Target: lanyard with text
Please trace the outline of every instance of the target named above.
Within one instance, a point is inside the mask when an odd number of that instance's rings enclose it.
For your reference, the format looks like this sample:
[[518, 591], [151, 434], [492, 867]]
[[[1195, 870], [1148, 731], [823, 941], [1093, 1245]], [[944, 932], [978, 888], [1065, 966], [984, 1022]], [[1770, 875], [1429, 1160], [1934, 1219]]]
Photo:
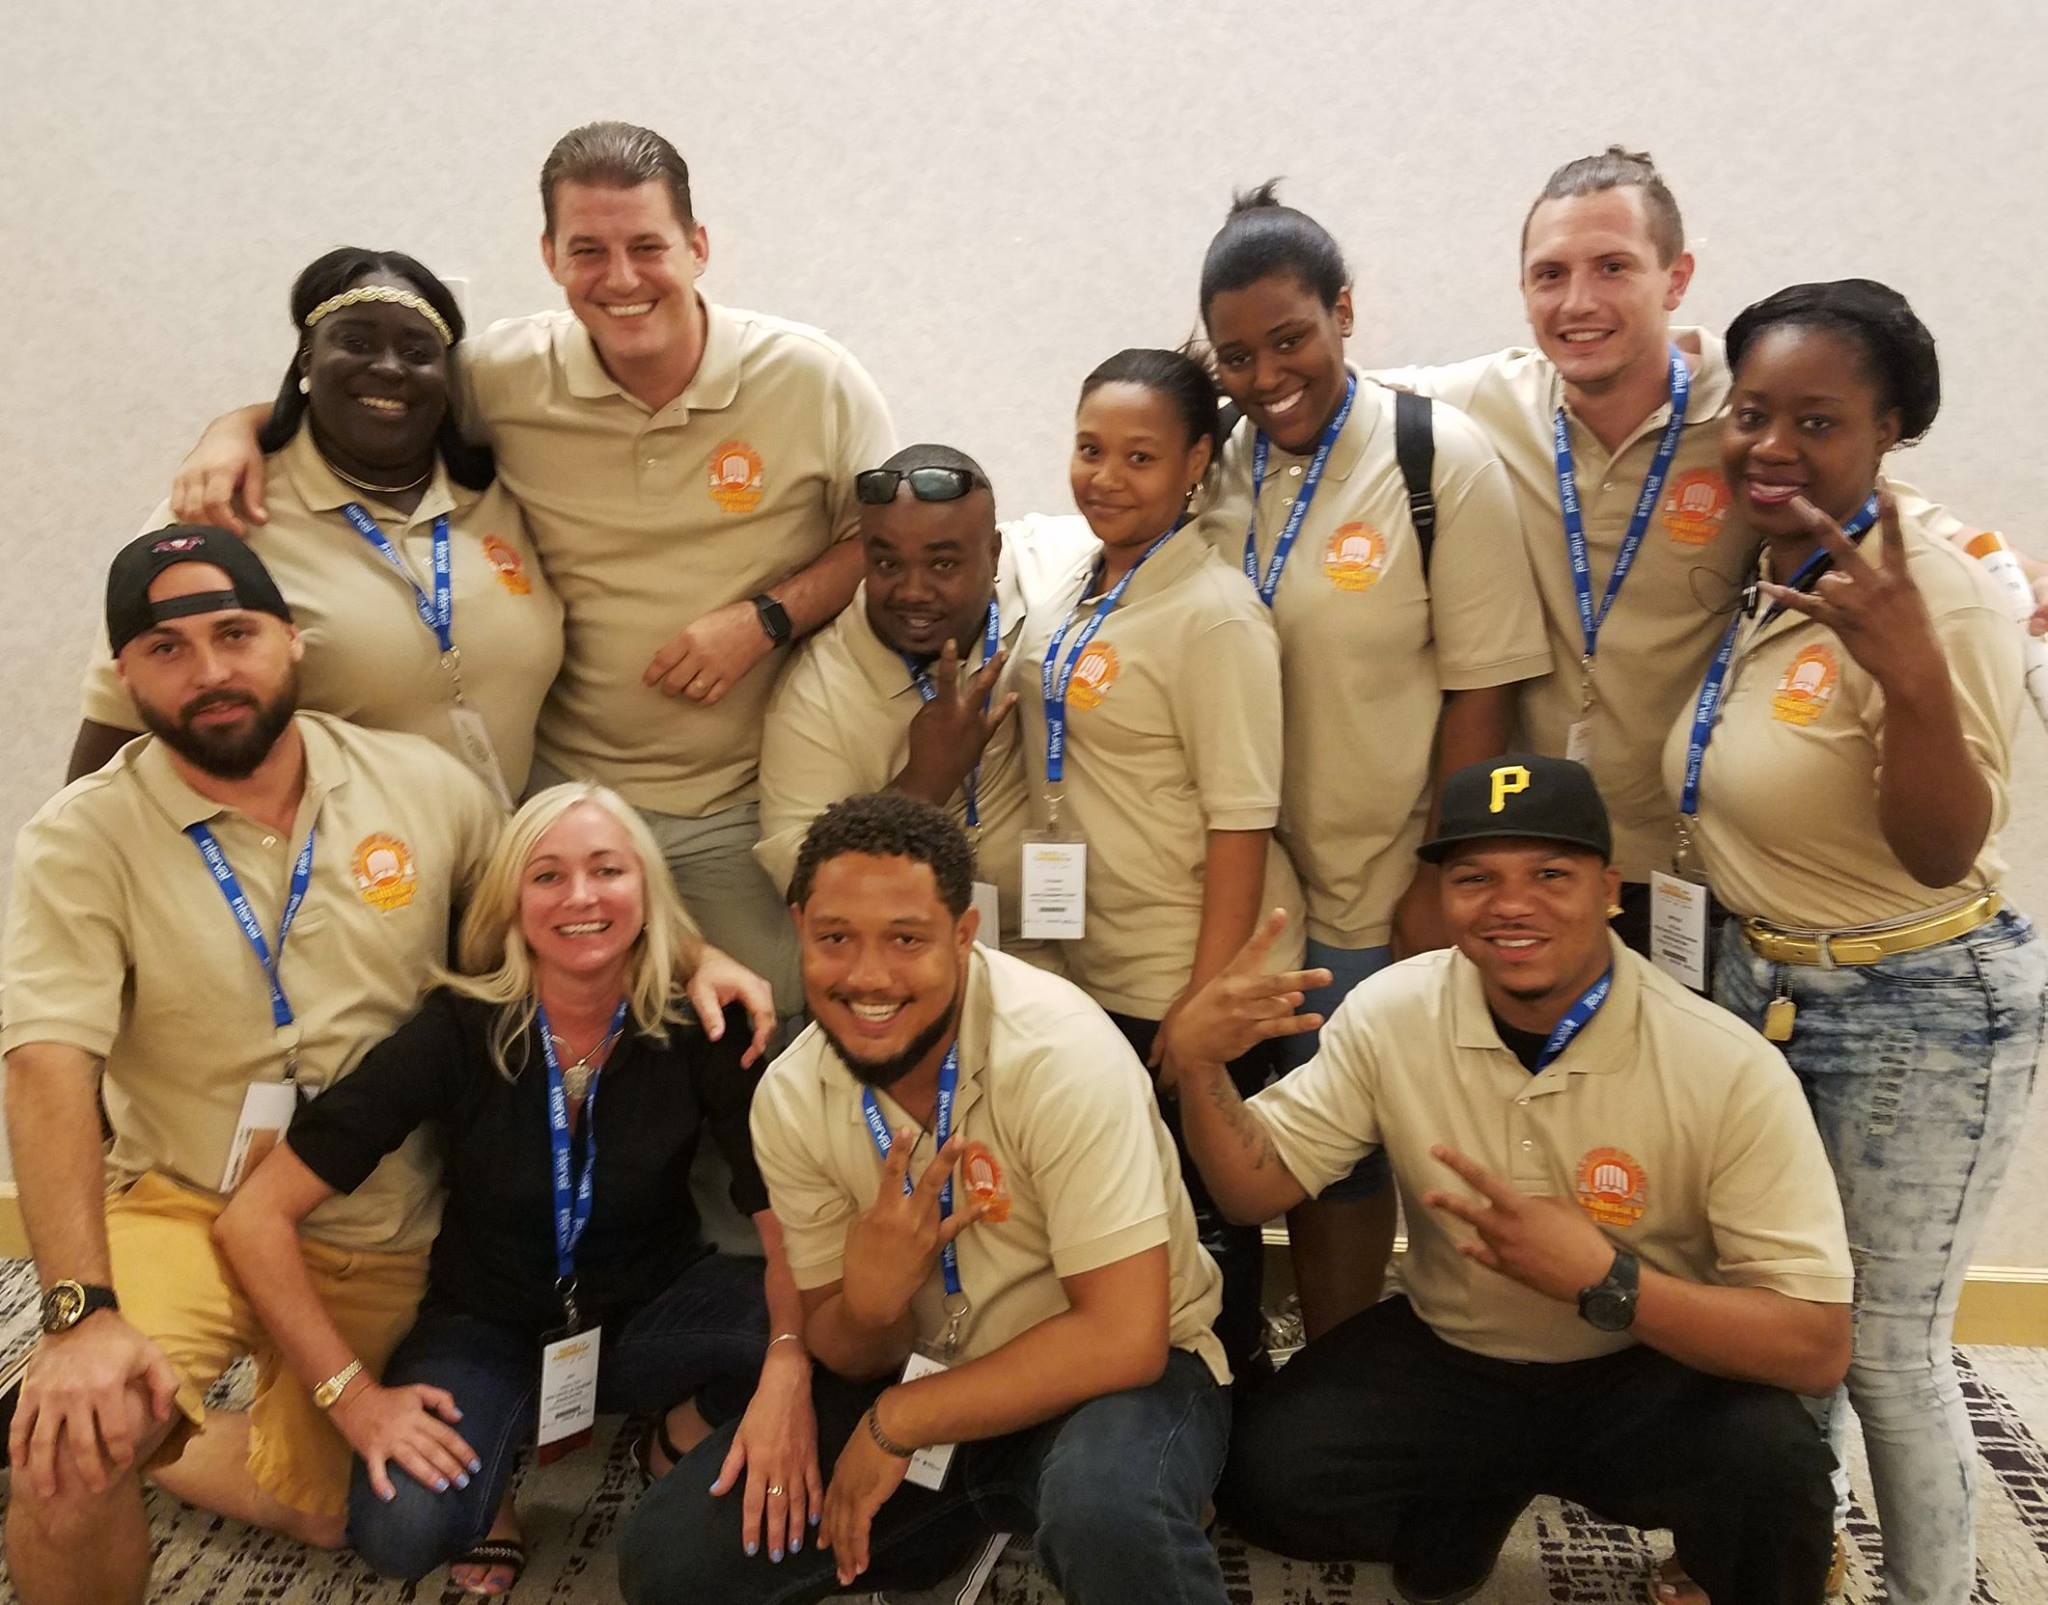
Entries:
[[1610, 967], [1572, 1006], [1553, 1028], [1538, 1059], [1535, 1072], [1539, 1074], [1560, 1056], [1600, 1009], [1608, 997], [1613, 982], [1613, 972]]
[[[593, 1075], [585, 1094], [583, 1109], [584, 1161], [579, 1174], [573, 1167], [567, 1092], [545, 1009], [537, 1006], [537, 1024], [547, 1068], [558, 1291], [571, 1332], [580, 1327], [580, 1315], [575, 1302], [575, 1252], [591, 1216], [596, 1152], [594, 1117], [599, 1078]], [[604, 1041], [619, 1035], [624, 1026], [628, 1005], [622, 1000], [613, 1016]]]
[[[967, 1306], [959, 1272], [956, 1243], [949, 1241], [941, 1251], [941, 1270], [946, 1291], [945, 1304], [948, 1326], [942, 1346], [949, 1355], [957, 1345]], [[934, 1159], [950, 1137], [958, 1074], [958, 1043], [949, 1048], [940, 1068], [933, 1126]], [[894, 1139], [872, 1090], [863, 1089], [863, 1111], [871, 1139], [884, 1162], [891, 1154]], [[941, 1190], [939, 1204], [941, 1221], [952, 1213], [953, 1186], [950, 1176]], [[903, 1191], [908, 1196], [914, 1189], [907, 1167], [903, 1179]]]
[[[1697, 817], [1704, 756], [1719, 714], [1722, 697], [1743, 615], [1739, 612], [1732, 618], [1706, 673], [1696, 700], [1689, 739], [1680, 802], [1682, 840], [1689, 833], [1684, 822]], [[1831, 555], [1823, 549], [1812, 554], [1789, 581], [1790, 590], [1803, 593], [1811, 591], [1831, 564]], [[1854, 542], [1877, 522], [1878, 504], [1874, 493], [1843, 527], [1843, 533]], [[1785, 610], [1782, 602], [1770, 606], [1755, 627], [1760, 633]]]
[[[308, 890], [317, 828], [311, 828], [295, 861], [274, 949], [268, 942], [229, 862], [209, 828], [203, 823], [194, 823], [186, 828], [221, 891], [268, 980], [274, 1026], [281, 1031], [293, 1025], [294, 1016], [280, 982], [279, 968], [287, 936]], [[285, 1078], [291, 1080], [296, 1070], [296, 1053], [287, 1055]]]
[[1080, 657], [1118, 603], [1145, 562], [1173, 536], [1179, 525], [1155, 540], [1101, 601], [1077, 638], [1062, 664], [1059, 653], [1072, 623], [1072, 614], [1053, 635], [1041, 664], [1041, 688], [1047, 727], [1047, 758], [1046, 775], [1049, 791], [1056, 797], [1064, 772], [1067, 693]]
[[1674, 346], [1670, 350], [1670, 414], [1647, 473], [1597, 613], [1593, 602], [1591, 570], [1565, 409], [1560, 405], [1554, 419], [1554, 451], [1561, 512], [1582, 629], [1582, 700], [1590, 699], [1592, 666], [1596, 655], [1598, 634], [1641, 548], [1652, 514], [1660, 498], [1683, 429], [1689, 402], [1690, 378], [1682, 356]]
[[350, 502], [341, 510], [357, 531], [405, 581], [415, 596], [416, 609], [422, 622], [434, 636], [444, 657], [455, 651], [452, 635], [452, 586], [449, 523], [446, 514], [435, 518], [432, 535], [432, 563], [434, 590], [430, 599], [382, 529], [359, 503]]
[[[923, 703], [930, 704], [938, 694], [927, 666], [909, 654], [900, 654], [909, 673], [913, 685]], [[1001, 646], [1001, 625], [998, 601], [992, 597], [987, 610], [983, 664], [993, 661]], [[979, 768], [978, 762], [967, 776], [963, 785], [966, 824], [970, 831], [978, 829], [979, 821], [977, 797]], [[983, 706], [985, 712], [989, 701], [985, 697]]]
[[1245, 540], [1244, 569], [1265, 604], [1271, 609], [1289, 556], [1323, 476], [1331, 452], [1351, 412], [1357, 389], [1356, 375], [1348, 377], [1344, 400], [1324, 431], [1277, 540], [1263, 579], [1259, 575], [1256, 558], [1258, 506], [1270, 453], [1270, 440], [1263, 431], [1257, 432], [1252, 459], [1252, 511]]

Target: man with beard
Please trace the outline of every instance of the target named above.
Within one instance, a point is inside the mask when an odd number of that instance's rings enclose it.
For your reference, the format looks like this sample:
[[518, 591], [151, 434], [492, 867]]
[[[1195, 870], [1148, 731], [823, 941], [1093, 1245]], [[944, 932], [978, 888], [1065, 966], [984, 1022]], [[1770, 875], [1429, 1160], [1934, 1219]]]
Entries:
[[[4, 942], [6, 1118], [21, 1205], [43, 1290], [42, 1337], [23, 1384], [8, 1444], [14, 1472], [5, 1533], [14, 1586], [29, 1605], [141, 1600], [151, 1551], [138, 1475], [206, 1509], [332, 1547], [342, 1542], [350, 1450], [322, 1413], [356, 1367], [309, 1395], [265, 1335], [209, 1238], [228, 1191], [274, 1142], [299, 1100], [343, 1075], [412, 1011], [422, 979], [446, 955], [452, 910], [481, 870], [502, 818], [487, 790], [462, 764], [419, 736], [370, 731], [294, 708], [301, 643], [278, 589], [252, 549], [220, 529], [178, 525], [141, 536], [114, 558], [105, 601], [110, 643], [149, 735], [51, 800], [20, 833]], [[361, 1190], [320, 1207], [305, 1223], [304, 1255], [322, 1296], [364, 1367], [376, 1372], [413, 1319], [438, 1214], [431, 1154], [423, 1135], [384, 1162]], [[248, 1415], [203, 1412], [207, 1388], [241, 1354], [256, 1358], [257, 1389]], [[100, 1094], [114, 1141], [103, 1155]]]
[[1034, 1530], [1039, 1558], [1074, 1605], [1170, 1600], [1224, 1605], [1224, 1584], [1202, 1520], [1228, 1437], [1227, 1368], [1211, 1326], [1220, 1304], [1220, 1276], [1197, 1242], [1193, 1214], [1145, 1072], [1112, 1023], [1074, 986], [976, 942], [972, 856], [961, 830], [932, 804], [887, 792], [851, 798], [826, 809], [804, 840], [790, 889], [812, 1026], [766, 1072], [753, 1104], [753, 1139], [803, 1299], [822, 1455], [834, 1458], [816, 1548], [779, 1557], [742, 1554], [739, 1508], [706, 1492], [732, 1435], [718, 1431], [643, 1500], [621, 1539], [620, 1581], [627, 1600], [814, 1601], [853, 1585], [924, 1588], [963, 1559], [988, 1564], [991, 1529]]
[[1830, 1454], [1797, 1396], [1830, 1392], [1849, 1361], [1852, 1273], [1841, 1208], [1814, 1122], [1794, 1075], [1765, 1039], [1628, 950], [1606, 925], [1620, 884], [1607, 813], [1586, 769], [1564, 760], [1512, 753], [1458, 770], [1442, 787], [1439, 825], [1419, 853], [1440, 868], [1443, 915], [1454, 946], [1397, 964], [1357, 986], [1323, 1029], [1316, 1058], [1245, 1102], [1222, 1067], [1259, 1037], [1287, 1030], [1303, 977], [1258, 974], [1269, 929], [1184, 1007], [1170, 1031], [1188, 1145], [1217, 1202], [1236, 1220], [1265, 1221], [1334, 1183], [1375, 1147], [1390, 1158], [1409, 1234], [1403, 1291], [1316, 1338], [1236, 1414], [1222, 1504], [1251, 1541], [1308, 1560], [1392, 1560], [1394, 1589], [1408, 1602], [1460, 1602], [1480, 1590], [1518, 1513], [1538, 1493], [1558, 1494], [1631, 1526], [1673, 1528], [1679, 1553], [1716, 1605], [1810, 1605], [1820, 1599], [1831, 1553]]
[[972, 456], [928, 442], [910, 446], [855, 476], [863, 578], [853, 604], [803, 646], [776, 689], [763, 734], [760, 772], [762, 835], [755, 857], [779, 887], [787, 885], [806, 830], [827, 805], [854, 794], [889, 789], [945, 807], [963, 826], [976, 853], [980, 940], [1056, 969], [1058, 945], [1021, 940], [1021, 849], [1027, 811], [1025, 773], [1014, 716], [1019, 671], [1010, 654], [1033, 604], [1044, 605], [1095, 541], [1080, 518], [1030, 518], [998, 526], [990, 479]]

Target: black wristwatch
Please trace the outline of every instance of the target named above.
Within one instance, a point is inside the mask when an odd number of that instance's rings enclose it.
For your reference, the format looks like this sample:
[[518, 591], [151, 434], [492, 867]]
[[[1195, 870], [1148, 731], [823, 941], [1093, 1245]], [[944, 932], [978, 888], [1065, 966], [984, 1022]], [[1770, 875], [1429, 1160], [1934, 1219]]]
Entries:
[[787, 644], [793, 637], [793, 626], [785, 607], [771, 595], [764, 592], [751, 598], [762, 627], [772, 646]]
[[40, 1326], [42, 1333], [54, 1335], [68, 1331], [100, 1309], [119, 1309], [113, 1288], [65, 1279], [54, 1284], [41, 1297]]
[[1639, 1278], [1639, 1261], [1629, 1250], [1618, 1248], [1609, 1271], [1603, 1280], [1579, 1291], [1578, 1308], [1582, 1319], [1595, 1328], [1607, 1332], [1620, 1332], [1629, 1329], [1635, 1317]]

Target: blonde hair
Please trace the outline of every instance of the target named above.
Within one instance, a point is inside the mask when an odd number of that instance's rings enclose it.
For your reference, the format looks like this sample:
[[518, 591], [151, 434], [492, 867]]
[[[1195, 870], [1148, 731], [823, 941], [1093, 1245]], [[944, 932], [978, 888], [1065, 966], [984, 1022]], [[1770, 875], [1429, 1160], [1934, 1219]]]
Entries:
[[539, 792], [525, 802], [502, 832], [463, 918], [457, 942], [458, 970], [437, 969], [434, 983], [499, 1008], [490, 1043], [493, 1065], [510, 1080], [524, 1066], [511, 1063], [512, 1048], [522, 1043], [537, 1014], [533, 958], [521, 928], [520, 899], [527, 864], [541, 837], [573, 808], [584, 803], [599, 808], [622, 827], [639, 862], [643, 879], [644, 923], [631, 957], [626, 993], [634, 1026], [641, 1033], [666, 1040], [667, 1026], [690, 1019], [680, 991], [700, 961], [704, 940], [675, 890], [660, 849], [639, 814], [611, 789], [589, 782], [568, 782]]

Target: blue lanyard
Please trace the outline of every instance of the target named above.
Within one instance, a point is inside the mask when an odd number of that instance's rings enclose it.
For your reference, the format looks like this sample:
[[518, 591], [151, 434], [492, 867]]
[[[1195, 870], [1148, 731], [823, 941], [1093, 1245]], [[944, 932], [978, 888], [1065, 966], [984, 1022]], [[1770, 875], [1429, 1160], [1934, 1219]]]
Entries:
[[[1688, 819], [1697, 817], [1704, 756], [1720, 711], [1721, 700], [1742, 618], [1739, 611], [1729, 624], [1707, 670], [1696, 701], [1690, 733], [1680, 803], [1680, 813]], [[1831, 564], [1831, 554], [1823, 549], [1812, 554], [1788, 582], [1791, 590], [1802, 592], [1810, 590]], [[1872, 527], [1878, 517], [1878, 502], [1874, 493], [1842, 529], [1847, 538], [1857, 540]], [[1757, 624], [1758, 632], [1767, 627], [1785, 610], [1783, 602], [1774, 603]]]
[[[592, 1077], [584, 1100], [584, 1162], [578, 1175], [573, 1169], [567, 1094], [545, 1007], [537, 1005], [537, 1020], [548, 1077], [548, 1102], [551, 1131], [552, 1169], [558, 1286], [567, 1300], [574, 1277], [575, 1254], [592, 1212], [596, 1145], [594, 1117], [599, 1077]], [[623, 1030], [628, 1004], [622, 1000], [613, 1016], [605, 1040], [609, 1040]]]
[[1610, 967], [1573, 1005], [1550, 1032], [1536, 1066], [1535, 1073], [1539, 1074], [1559, 1057], [1605, 1003], [1612, 986], [1613, 972]]
[[[910, 675], [912, 683], [923, 703], [930, 704], [938, 693], [925, 664], [907, 654], [900, 654]], [[984, 646], [984, 664], [993, 660], [1000, 648], [1001, 634], [999, 604], [993, 596], [988, 605]], [[979, 767], [978, 762], [967, 776], [963, 786], [966, 824], [971, 831], [979, 826], [977, 798]], [[985, 697], [983, 706], [985, 712], [990, 702]]]
[[1330, 454], [1351, 412], [1357, 388], [1357, 377], [1350, 375], [1341, 406], [1324, 431], [1275, 546], [1262, 581], [1257, 570], [1256, 543], [1259, 501], [1270, 453], [1270, 440], [1262, 430], [1256, 434], [1252, 463], [1251, 516], [1245, 540], [1244, 569], [1266, 606], [1272, 607], [1288, 558], [1321, 481]]
[[1685, 423], [1691, 381], [1682, 357], [1675, 346], [1670, 349], [1670, 413], [1623, 540], [1598, 613], [1594, 610], [1589, 559], [1565, 409], [1560, 405], [1554, 418], [1554, 450], [1561, 511], [1582, 629], [1584, 663], [1590, 668], [1597, 647], [1597, 636], [1640, 549], [1668, 474]]
[[310, 829], [294, 865], [275, 947], [270, 946], [228, 860], [206, 823], [194, 823], [186, 828], [265, 973], [269, 985], [274, 1026], [280, 1030], [293, 1024], [294, 1016], [280, 982], [279, 967], [287, 936], [308, 890], [317, 826]]
[[415, 596], [416, 609], [422, 622], [435, 637], [442, 653], [452, 652], [452, 587], [449, 524], [446, 514], [435, 518], [432, 535], [432, 562], [434, 589], [431, 601], [384, 532], [359, 503], [350, 502], [341, 509], [357, 531], [404, 580]]
[[[934, 1157], [951, 1135], [952, 1115], [958, 1075], [957, 1042], [948, 1049], [940, 1070], [934, 1120]], [[886, 1162], [893, 1148], [893, 1138], [872, 1089], [863, 1089], [863, 1109], [870, 1136], [879, 1154]], [[959, 1296], [962, 1291], [955, 1243], [949, 1241], [942, 1250], [941, 1261], [944, 1283], [948, 1296]], [[952, 1209], [953, 1185], [949, 1176], [940, 1193], [940, 1219], [949, 1217]], [[907, 1168], [903, 1180], [903, 1192], [908, 1196], [914, 1189]]]
[[1154, 541], [1103, 599], [1076, 639], [1071, 651], [1056, 671], [1061, 646], [1072, 623], [1072, 614], [1060, 626], [1049, 643], [1041, 667], [1041, 688], [1047, 726], [1047, 784], [1056, 786], [1063, 778], [1067, 694], [1078, 660], [1116, 606], [1142, 566], [1181, 528], [1178, 524]]

